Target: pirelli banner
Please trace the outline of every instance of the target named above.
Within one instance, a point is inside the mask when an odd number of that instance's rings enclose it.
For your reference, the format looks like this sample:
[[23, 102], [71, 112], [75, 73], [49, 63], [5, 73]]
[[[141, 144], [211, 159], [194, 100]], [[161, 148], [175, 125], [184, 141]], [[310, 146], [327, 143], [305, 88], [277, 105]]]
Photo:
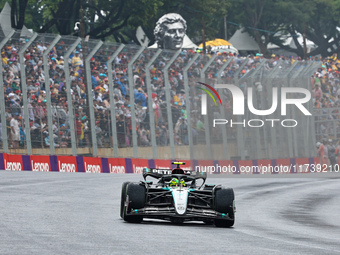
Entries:
[[[119, 174], [132, 173], [141, 174], [144, 167], [163, 170], [176, 167], [170, 163], [176, 160], [164, 160], [125, 158], [100, 158], [77, 156], [58, 156], [16, 155], [0, 153], [0, 170], [19, 171], [73, 172], [96, 173], [108, 173]], [[184, 160], [185, 164], [181, 167], [185, 170], [191, 170], [213, 174], [287, 174], [302, 173], [325, 172], [339, 172], [339, 167], [331, 168], [328, 164], [321, 165], [318, 158], [293, 158], [289, 159], [263, 160], [198, 160]]]

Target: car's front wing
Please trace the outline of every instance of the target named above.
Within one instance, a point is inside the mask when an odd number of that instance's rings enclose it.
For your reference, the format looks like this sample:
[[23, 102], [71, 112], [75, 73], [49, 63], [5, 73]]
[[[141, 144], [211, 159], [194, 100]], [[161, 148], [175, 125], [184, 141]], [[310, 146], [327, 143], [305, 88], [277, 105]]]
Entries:
[[152, 218], [165, 219], [180, 218], [186, 220], [200, 220], [215, 219], [219, 219], [232, 220], [228, 214], [217, 212], [211, 209], [205, 209], [187, 208], [186, 212], [182, 215], [177, 214], [174, 207], [153, 207], [145, 207], [141, 209], [134, 209], [130, 211], [127, 215], [139, 215], [145, 218]]

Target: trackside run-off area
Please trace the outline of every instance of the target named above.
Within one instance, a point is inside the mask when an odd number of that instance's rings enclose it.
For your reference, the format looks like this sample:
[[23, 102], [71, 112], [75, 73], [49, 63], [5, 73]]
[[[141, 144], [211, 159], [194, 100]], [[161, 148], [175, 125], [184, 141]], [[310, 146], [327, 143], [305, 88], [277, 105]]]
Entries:
[[270, 175], [249, 175], [238, 178], [242, 175], [208, 175], [207, 183], [218, 183], [234, 189], [236, 205], [236, 220], [233, 228], [219, 228], [199, 222], [182, 223], [178, 225], [159, 220], [146, 220], [138, 224], [126, 223], [119, 217], [121, 186], [124, 181], [138, 182], [143, 177], [139, 174], [96, 174], [24, 171], [0, 171], [0, 254], [138, 254], [142, 251], [146, 254], [175, 254], [179, 253], [220, 254], [340, 254], [340, 220], [338, 216], [340, 209], [339, 197], [340, 191], [340, 177], [338, 173]]

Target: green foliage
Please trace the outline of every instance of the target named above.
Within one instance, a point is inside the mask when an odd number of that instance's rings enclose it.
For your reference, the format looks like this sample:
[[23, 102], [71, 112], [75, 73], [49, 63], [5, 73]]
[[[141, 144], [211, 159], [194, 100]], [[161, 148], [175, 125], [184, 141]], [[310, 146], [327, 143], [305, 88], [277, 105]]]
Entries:
[[[340, 24], [340, 19], [338, 14], [340, 9], [340, 0], [302, 0], [298, 1], [294, 0], [231, 0], [233, 11], [231, 18], [242, 25], [249, 34], [253, 36], [259, 45], [263, 53], [268, 54], [267, 47], [268, 43], [273, 43], [278, 45], [282, 48], [295, 53], [300, 56], [304, 56], [304, 51], [303, 46], [297, 40], [297, 33], [305, 34], [306, 38], [317, 45], [317, 49], [313, 50], [309, 55], [321, 54], [325, 56], [331, 54], [327, 49], [338, 50], [340, 40], [337, 28]], [[289, 48], [280, 37], [282, 35], [291, 35], [298, 49]], [[258, 30], [255, 29], [269, 30], [270, 32]], [[333, 42], [329, 42], [333, 37]], [[334, 49], [333, 44], [337, 46]]]
[[[338, 28], [339, 26], [339, 18], [338, 14], [340, 9], [340, 0], [306, 0], [298, 1], [290, 0], [288, 1], [283, 1], [279, 4], [282, 6], [283, 25], [287, 34], [295, 35], [296, 33], [305, 34], [306, 38], [316, 44], [318, 47], [307, 55], [315, 55], [319, 54], [326, 56], [338, 51], [340, 40]], [[297, 49], [290, 49], [278, 42], [278, 45], [303, 57], [304, 53], [303, 46], [297, 42], [296, 37], [293, 37], [297, 46]]]
[[[82, 7], [84, 19], [85, 35], [104, 40], [113, 40], [126, 43], [132, 41], [136, 41], [135, 32], [138, 26], [142, 26], [150, 40], [154, 41], [153, 30], [158, 19], [166, 13], [174, 12], [181, 14], [188, 24], [187, 34], [198, 45], [202, 40], [203, 25], [204, 23], [206, 40], [217, 38], [224, 38], [224, 24], [223, 19], [225, 15], [228, 21], [236, 23], [245, 29], [250, 35], [254, 37], [260, 48], [262, 53], [269, 54], [267, 47], [269, 43], [274, 43], [282, 48], [296, 53], [301, 56], [305, 55], [303, 45], [298, 44], [296, 33], [304, 34], [308, 40], [313, 41], [318, 47], [308, 55], [322, 54], [327, 55], [340, 50], [340, 34], [337, 28], [340, 27], [340, 0], [207, 0], [89, 0], [8, 0], [13, 10], [11, 14], [16, 15], [17, 25], [19, 29], [24, 25], [38, 32], [58, 33], [64, 35], [72, 35], [81, 36], [81, 30], [74, 31], [75, 24], [82, 21], [81, 8]], [[281, 35], [291, 35], [297, 45], [297, 49], [291, 49], [285, 44]], [[228, 37], [239, 27], [228, 23]], [[4, 6], [6, 0], [0, 0], [0, 9]]]

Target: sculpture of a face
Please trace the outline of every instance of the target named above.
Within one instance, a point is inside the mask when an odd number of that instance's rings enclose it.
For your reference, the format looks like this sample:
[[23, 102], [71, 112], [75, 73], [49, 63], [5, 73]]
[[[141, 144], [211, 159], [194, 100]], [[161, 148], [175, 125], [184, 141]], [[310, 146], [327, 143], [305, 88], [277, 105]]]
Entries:
[[157, 22], [155, 27], [154, 32], [155, 37], [158, 48], [166, 49], [170, 49], [174, 50], [182, 48], [183, 44], [184, 36], [185, 36], [187, 27], [186, 22], [181, 15], [174, 13], [169, 13], [162, 16]]
[[181, 22], [177, 22], [172, 24], [167, 24], [166, 27], [167, 27], [163, 38], [163, 48], [166, 49], [179, 49], [181, 48], [183, 44], [183, 40], [185, 35], [185, 29], [182, 23]]

